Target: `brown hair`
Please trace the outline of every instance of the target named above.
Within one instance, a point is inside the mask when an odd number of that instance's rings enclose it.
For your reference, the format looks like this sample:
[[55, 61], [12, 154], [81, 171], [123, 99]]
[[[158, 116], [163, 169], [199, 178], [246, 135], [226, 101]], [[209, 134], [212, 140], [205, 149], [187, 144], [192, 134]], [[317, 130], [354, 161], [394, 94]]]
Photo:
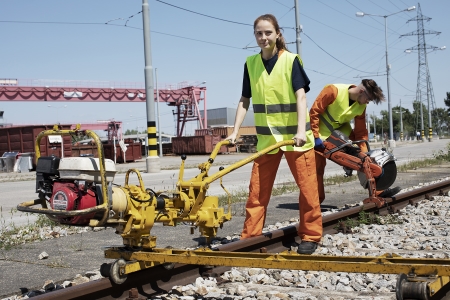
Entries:
[[259, 16], [254, 22], [254, 31], [256, 27], [258, 22], [262, 20], [268, 21], [273, 25], [275, 29], [277, 34], [279, 34], [279, 36], [276, 41], [276, 46], [278, 50], [284, 49], [284, 50], [288, 51], [287, 47], [286, 46], [285, 40], [282, 34], [277, 20], [275, 16], [271, 14], [266, 14]]
[[382, 90], [377, 84], [374, 80], [370, 79], [364, 79], [363, 78], [362, 83], [367, 92], [372, 96], [372, 100], [377, 104], [385, 100], [385, 97]]

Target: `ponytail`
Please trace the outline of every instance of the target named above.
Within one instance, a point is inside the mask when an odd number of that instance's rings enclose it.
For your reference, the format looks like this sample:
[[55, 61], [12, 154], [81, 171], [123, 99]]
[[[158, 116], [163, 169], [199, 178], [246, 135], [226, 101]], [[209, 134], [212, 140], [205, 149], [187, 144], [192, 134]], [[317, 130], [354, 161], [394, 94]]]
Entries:
[[284, 37], [280, 31], [279, 36], [276, 41], [276, 46], [278, 50], [284, 49], [284, 50], [288, 51]]

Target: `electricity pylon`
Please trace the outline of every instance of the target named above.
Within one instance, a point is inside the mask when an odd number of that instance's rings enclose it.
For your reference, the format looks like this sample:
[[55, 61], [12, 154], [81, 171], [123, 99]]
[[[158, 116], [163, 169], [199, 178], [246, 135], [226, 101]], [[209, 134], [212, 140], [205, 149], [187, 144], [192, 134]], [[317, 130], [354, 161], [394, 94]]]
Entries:
[[421, 121], [421, 132], [422, 140], [424, 140], [424, 131], [423, 116], [422, 103], [426, 95], [428, 106], [429, 136], [428, 140], [432, 141], [432, 134], [431, 105], [434, 110], [436, 107], [430, 74], [429, 71], [427, 57], [427, 49], [431, 49], [431, 51], [438, 50], [443, 50], [446, 48], [427, 45], [425, 39], [425, 34], [434, 34], [438, 35], [442, 32], [427, 30], [424, 29], [423, 21], [431, 21], [431, 18], [423, 15], [421, 11], [420, 3], [418, 3], [417, 15], [418, 16], [407, 21], [408, 22], [413, 21], [417, 21], [417, 31], [401, 35], [400, 37], [416, 35], [418, 36], [418, 43], [416, 46], [406, 49], [405, 52], [409, 53], [413, 50], [418, 50], [418, 60], [419, 62], [416, 95], [416, 101], [419, 101], [420, 105]]

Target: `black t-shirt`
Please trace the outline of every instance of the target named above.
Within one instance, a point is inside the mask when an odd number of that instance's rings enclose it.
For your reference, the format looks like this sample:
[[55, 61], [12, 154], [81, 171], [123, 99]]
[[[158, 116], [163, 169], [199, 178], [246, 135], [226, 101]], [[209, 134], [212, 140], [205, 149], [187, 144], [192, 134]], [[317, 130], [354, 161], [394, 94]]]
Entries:
[[[292, 85], [294, 93], [298, 90], [302, 88], [305, 90], [306, 94], [310, 89], [309, 87], [310, 81], [305, 72], [298, 59], [296, 57], [293, 63], [292, 74]], [[247, 65], [245, 62], [244, 70], [242, 90], [242, 96], [247, 98], [251, 98], [251, 91], [250, 80]], [[262, 61], [268, 74], [270, 74], [277, 61], [278, 57], [278, 53], [268, 60], [262, 59]]]

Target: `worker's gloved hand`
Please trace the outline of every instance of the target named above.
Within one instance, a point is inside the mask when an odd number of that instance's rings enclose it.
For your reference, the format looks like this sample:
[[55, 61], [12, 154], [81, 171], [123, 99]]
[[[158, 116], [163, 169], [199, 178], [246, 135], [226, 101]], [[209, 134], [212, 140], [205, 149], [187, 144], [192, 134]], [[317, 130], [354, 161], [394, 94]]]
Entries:
[[318, 150], [322, 150], [326, 148], [325, 147], [322, 140], [320, 139], [322, 138], [315, 138], [315, 144], [314, 148]]

